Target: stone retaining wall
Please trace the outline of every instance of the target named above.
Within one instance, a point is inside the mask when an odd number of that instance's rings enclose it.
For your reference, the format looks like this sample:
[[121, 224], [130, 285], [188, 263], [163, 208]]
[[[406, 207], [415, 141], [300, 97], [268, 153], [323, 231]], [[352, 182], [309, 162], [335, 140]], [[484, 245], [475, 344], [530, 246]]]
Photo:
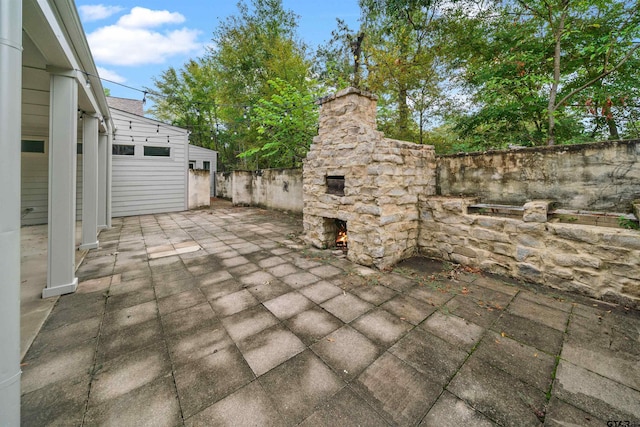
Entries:
[[467, 207], [477, 202], [478, 198], [435, 197], [428, 198], [420, 203], [421, 223], [418, 245], [421, 253], [428, 256], [478, 268], [483, 270], [549, 286], [564, 290], [575, 291], [595, 297], [625, 303], [640, 308], [640, 231], [573, 224], [547, 222], [548, 201], [536, 201], [525, 204], [523, 220], [467, 214]]
[[483, 203], [523, 204], [530, 200], [540, 199], [553, 200], [559, 208], [597, 211], [630, 212], [632, 200], [640, 198], [640, 140], [627, 141], [608, 141], [599, 143], [564, 146], [542, 147], [441, 156], [437, 158], [437, 190], [439, 195], [468, 196], [479, 197]]
[[218, 197], [231, 199], [234, 205], [255, 206], [301, 213], [302, 209], [302, 169], [266, 169], [254, 171], [236, 171], [217, 174], [218, 190]]
[[188, 169], [188, 209], [194, 209], [207, 206], [210, 206], [210, 170], [200, 170]]
[[216, 182], [216, 192], [215, 196], [220, 198], [232, 200], [233, 172], [216, 172], [215, 176]]

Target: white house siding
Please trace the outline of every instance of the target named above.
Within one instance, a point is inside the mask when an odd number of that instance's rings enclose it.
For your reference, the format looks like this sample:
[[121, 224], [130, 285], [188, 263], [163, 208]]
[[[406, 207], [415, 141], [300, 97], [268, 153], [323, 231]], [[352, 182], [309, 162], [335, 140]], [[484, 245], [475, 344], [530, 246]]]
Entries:
[[[188, 164], [184, 154], [188, 143], [187, 130], [168, 125], [140, 116], [112, 109], [112, 114], [116, 128], [115, 144], [134, 144], [136, 156], [112, 156], [112, 217], [168, 212], [187, 210], [187, 172]], [[48, 220], [48, 174], [49, 162], [48, 157], [49, 147], [46, 138], [35, 136], [24, 136], [23, 139], [38, 140], [45, 140], [45, 153], [21, 153], [21, 199], [22, 225], [46, 224]], [[80, 153], [77, 157], [76, 180], [76, 220], [82, 220], [83, 168], [83, 157]], [[171, 148], [171, 157], [144, 157], [144, 145]], [[209, 155], [208, 161], [212, 156], [211, 167], [215, 170], [215, 157], [217, 153], [203, 148]], [[79, 130], [79, 144], [82, 137]]]
[[[21, 226], [44, 224], [48, 223], [48, 171], [49, 167], [48, 154], [48, 143], [45, 139], [45, 153], [22, 153], [21, 158]], [[82, 155], [78, 155], [76, 173], [77, 173], [76, 188], [76, 220], [82, 220], [82, 191], [83, 187], [82, 172]], [[33, 137], [26, 137], [23, 139], [42, 140], [45, 138]]]
[[217, 152], [209, 149], [192, 145], [188, 145], [189, 153], [189, 164], [195, 163], [194, 169], [204, 169], [203, 161], [210, 161], [210, 193], [211, 197], [215, 197], [215, 177], [217, 170]]
[[34, 225], [47, 223], [48, 219], [48, 157], [46, 153], [22, 153], [21, 158], [21, 199], [22, 225]]
[[[187, 210], [187, 163], [186, 152], [188, 141], [188, 135], [186, 130], [158, 122], [154, 120], [112, 108], [112, 118], [115, 124], [116, 129], [113, 145], [135, 145], [135, 156], [112, 155], [112, 215], [115, 217]], [[144, 156], [144, 146], [159, 147], [171, 147], [171, 157]]]

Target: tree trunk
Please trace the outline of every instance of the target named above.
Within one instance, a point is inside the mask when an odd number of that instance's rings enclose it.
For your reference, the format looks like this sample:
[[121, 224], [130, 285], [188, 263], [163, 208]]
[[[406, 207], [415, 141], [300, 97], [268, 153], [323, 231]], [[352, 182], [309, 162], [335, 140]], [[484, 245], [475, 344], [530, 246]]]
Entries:
[[548, 112], [548, 134], [547, 145], [552, 146], [556, 144], [555, 135], [555, 112], [557, 108], [556, 100], [560, 79], [561, 42], [566, 18], [566, 9], [561, 15], [558, 23], [558, 27], [555, 33], [554, 63], [553, 68], [553, 74], [554, 72], [553, 81], [549, 95]]
[[[606, 121], [608, 126], [610, 135], [609, 138], [611, 140], [616, 140], [620, 139], [620, 138], [615, 120], [607, 113]], [[606, 108], [610, 111], [610, 107]]]
[[362, 43], [364, 39], [365, 35], [362, 31], [356, 37], [356, 39], [351, 42], [351, 48], [353, 56], [354, 62], [354, 69], [353, 86], [359, 89], [360, 81], [360, 71], [362, 48]]
[[407, 102], [407, 90], [406, 85], [400, 84], [398, 95], [398, 133], [402, 139], [407, 139], [409, 132], [409, 128], [408, 124], [409, 118], [409, 108]]
[[424, 118], [424, 109], [421, 108], [419, 112], [419, 144], [423, 144], [424, 142], [424, 132], [423, 128]]

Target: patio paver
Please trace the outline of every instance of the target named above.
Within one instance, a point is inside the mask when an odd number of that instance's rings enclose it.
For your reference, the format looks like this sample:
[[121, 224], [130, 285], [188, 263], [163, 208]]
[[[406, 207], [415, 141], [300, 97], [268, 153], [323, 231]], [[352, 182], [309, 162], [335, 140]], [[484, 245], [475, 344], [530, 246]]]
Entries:
[[[301, 217], [216, 202], [211, 209], [113, 219], [113, 227], [100, 233], [101, 248], [89, 251], [77, 274], [80, 280], [78, 293], [60, 297], [22, 362], [22, 425], [253, 425], [278, 426], [419, 425], [528, 426], [605, 425], [610, 420], [627, 420], [640, 426], [640, 313], [590, 299], [480, 273], [458, 272], [435, 261], [416, 258], [388, 273], [353, 264], [331, 251], [307, 248], [294, 236], [302, 231]], [[424, 272], [412, 267], [423, 262], [430, 265]]]

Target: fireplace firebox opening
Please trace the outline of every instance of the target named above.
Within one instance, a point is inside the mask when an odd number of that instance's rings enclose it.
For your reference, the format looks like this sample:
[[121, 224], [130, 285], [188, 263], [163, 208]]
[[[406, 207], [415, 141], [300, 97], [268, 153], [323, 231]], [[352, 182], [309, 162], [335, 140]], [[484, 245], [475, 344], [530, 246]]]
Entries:
[[344, 196], [345, 178], [344, 176], [326, 176], [326, 186], [327, 184], [326, 190], [327, 194], [330, 194], [340, 196]]
[[346, 251], [348, 247], [347, 238], [347, 225], [346, 221], [343, 221], [336, 218], [335, 223], [336, 227], [336, 231], [335, 246], [345, 251]]

